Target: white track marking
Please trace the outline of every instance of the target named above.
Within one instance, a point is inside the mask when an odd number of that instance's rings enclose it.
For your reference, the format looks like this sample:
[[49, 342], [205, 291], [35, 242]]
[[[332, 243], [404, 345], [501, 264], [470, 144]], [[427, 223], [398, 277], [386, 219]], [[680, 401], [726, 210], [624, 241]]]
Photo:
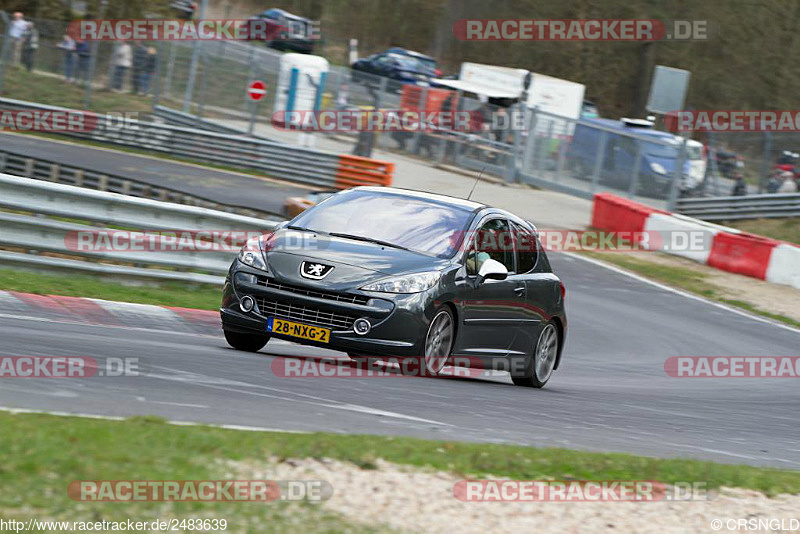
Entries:
[[578, 259], [623, 275], [636, 280], [659, 288], [666, 291], [681, 295], [688, 298], [711, 305], [747, 318], [782, 328], [795, 333], [800, 334], [800, 329], [760, 316], [714, 301], [699, 296], [692, 293], [659, 283], [596, 259], [585, 257], [579, 254], [567, 252], [560, 252], [566, 256]]

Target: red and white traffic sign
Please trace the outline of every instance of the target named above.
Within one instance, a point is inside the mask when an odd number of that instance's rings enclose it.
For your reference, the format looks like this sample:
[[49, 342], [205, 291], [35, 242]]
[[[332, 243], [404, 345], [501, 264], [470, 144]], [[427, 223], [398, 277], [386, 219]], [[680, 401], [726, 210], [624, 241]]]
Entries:
[[266, 94], [266, 85], [261, 81], [257, 80], [257, 81], [252, 82], [247, 91], [248, 96], [253, 100], [257, 101], [263, 98]]

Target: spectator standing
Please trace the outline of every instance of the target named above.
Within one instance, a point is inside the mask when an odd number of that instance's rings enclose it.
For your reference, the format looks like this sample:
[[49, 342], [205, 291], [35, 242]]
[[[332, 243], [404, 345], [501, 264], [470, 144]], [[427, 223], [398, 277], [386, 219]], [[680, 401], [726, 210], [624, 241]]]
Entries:
[[741, 173], [736, 172], [734, 176], [735, 182], [732, 192], [732, 196], [747, 196], [747, 188], [746, 183]]
[[74, 79], [79, 82], [83, 81], [88, 83], [88, 76], [91, 53], [89, 43], [83, 40], [77, 40], [75, 46], [75, 54], [77, 57], [77, 71]]
[[112, 90], [119, 92], [123, 90], [124, 82], [128, 72], [132, 65], [132, 49], [130, 44], [124, 41], [123, 41], [115, 48], [112, 59], [112, 64], [114, 67], [114, 73], [113, 77]]
[[151, 83], [155, 75], [157, 68], [157, 50], [153, 47], [148, 47], [144, 67], [141, 74], [140, 89], [142, 95], [147, 95], [150, 93]]
[[148, 50], [141, 41], [136, 41], [133, 51], [132, 66], [132, 93], [139, 94], [143, 92], [141, 84], [146, 65]]
[[62, 39], [62, 40], [56, 47], [64, 51], [64, 67], [65, 81], [70, 84], [74, 81], [73, 77], [75, 58], [76, 43], [69, 35], [65, 34]]
[[39, 47], [39, 34], [33, 22], [29, 22], [22, 39], [22, 62], [26, 69], [30, 72], [33, 70], [37, 51]]
[[22, 40], [27, 28], [27, 23], [24, 19], [22, 12], [15, 12], [12, 19], [8, 32], [11, 42], [12, 66], [16, 67], [20, 64], [22, 49]]

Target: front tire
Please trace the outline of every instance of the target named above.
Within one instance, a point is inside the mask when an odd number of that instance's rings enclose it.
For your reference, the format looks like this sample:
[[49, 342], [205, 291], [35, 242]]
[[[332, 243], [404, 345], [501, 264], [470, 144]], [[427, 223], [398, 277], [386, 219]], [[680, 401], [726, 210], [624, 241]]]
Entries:
[[423, 362], [425, 371], [429, 374], [436, 375], [440, 373], [449, 360], [455, 337], [455, 322], [452, 314], [445, 306], [437, 310], [430, 324], [425, 341], [425, 350]]
[[513, 383], [518, 386], [538, 388], [542, 388], [548, 381], [552, 375], [558, 354], [559, 343], [558, 330], [553, 322], [549, 322], [545, 326], [540, 334], [532, 356], [528, 361], [524, 371], [521, 375], [516, 375], [512, 374], [511, 378]]
[[257, 352], [265, 346], [271, 337], [255, 334], [245, 334], [224, 330], [224, 335], [226, 340], [230, 346], [237, 350], [249, 352]]

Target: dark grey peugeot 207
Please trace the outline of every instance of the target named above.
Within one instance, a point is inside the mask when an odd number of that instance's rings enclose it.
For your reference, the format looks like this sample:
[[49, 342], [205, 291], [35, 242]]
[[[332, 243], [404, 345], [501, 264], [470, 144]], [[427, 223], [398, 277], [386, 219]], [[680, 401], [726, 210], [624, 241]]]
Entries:
[[346, 352], [355, 360], [386, 357], [417, 358], [425, 372], [436, 375], [456, 356], [483, 368], [510, 371], [514, 384], [542, 388], [560, 364], [567, 326], [564, 285], [552, 271], [534, 226], [508, 212], [471, 201], [407, 190], [378, 187], [358, 187], [340, 192], [264, 235], [247, 243], [231, 266], [224, 288], [221, 315], [225, 338], [234, 349], [257, 352], [273, 337]]

